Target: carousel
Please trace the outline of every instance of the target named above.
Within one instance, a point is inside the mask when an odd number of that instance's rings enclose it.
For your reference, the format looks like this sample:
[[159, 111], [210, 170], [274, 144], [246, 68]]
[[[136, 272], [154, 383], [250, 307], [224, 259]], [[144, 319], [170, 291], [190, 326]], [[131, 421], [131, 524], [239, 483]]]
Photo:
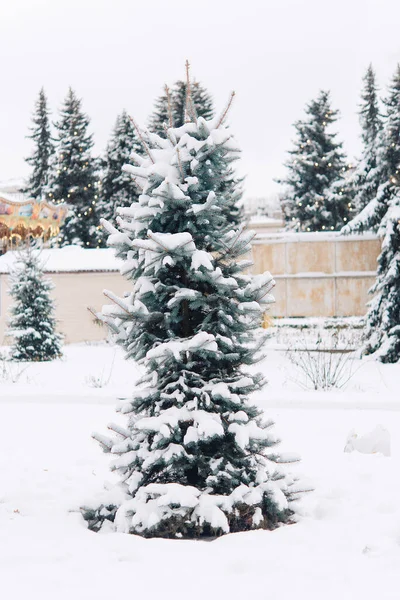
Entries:
[[4, 253], [8, 250], [18, 247], [20, 243], [29, 238], [41, 238], [44, 242], [58, 235], [67, 214], [68, 209], [66, 205], [54, 205], [46, 201], [29, 199], [21, 200], [13, 199], [2, 194], [0, 197], [0, 254]]

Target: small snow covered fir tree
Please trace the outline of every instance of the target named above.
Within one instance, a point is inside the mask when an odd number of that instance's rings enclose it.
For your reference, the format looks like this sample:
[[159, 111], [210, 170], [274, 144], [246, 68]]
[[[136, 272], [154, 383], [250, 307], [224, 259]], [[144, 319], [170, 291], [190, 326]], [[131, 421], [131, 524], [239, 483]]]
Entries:
[[398, 65], [389, 88], [388, 96], [384, 101], [385, 106], [384, 125], [377, 157], [377, 169], [370, 174], [374, 186], [379, 185], [369, 202], [347, 227], [343, 228], [343, 234], [361, 231], [382, 231], [382, 224], [384, 220], [392, 199], [397, 196], [400, 184], [400, 65]]
[[138, 199], [138, 188], [130, 175], [122, 170], [123, 165], [129, 162], [131, 152], [142, 153], [142, 147], [138, 139], [132, 122], [125, 110], [117, 118], [115, 126], [110, 140], [107, 146], [105, 158], [103, 164], [103, 173], [100, 197], [98, 205], [98, 214], [114, 224], [116, 207], [121, 207], [128, 206]]
[[390, 201], [388, 210], [382, 222], [380, 232], [384, 235], [381, 253], [378, 259], [377, 279], [371, 291], [375, 295], [370, 303], [366, 321], [366, 342], [364, 350], [365, 354], [374, 354], [379, 360], [386, 363], [397, 363], [400, 359], [400, 193]]
[[44, 277], [40, 259], [39, 251], [28, 247], [19, 253], [17, 264], [12, 276], [12, 282], [10, 294], [14, 301], [11, 310], [11, 316], [9, 326], [9, 334], [15, 339], [11, 348], [11, 356], [14, 361], [48, 361], [61, 357], [61, 337], [56, 331], [56, 323], [54, 315], [54, 305], [49, 293], [53, 287], [50, 281]]
[[48, 180], [50, 165], [50, 159], [54, 152], [54, 146], [51, 133], [49, 118], [50, 112], [48, 108], [46, 96], [43, 87], [40, 91], [35, 107], [35, 111], [32, 118], [33, 124], [31, 128], [31, 133], [28, 137], [34, 141], [34, 149], [31, 155], [25, 160], [32, 168], [26, 187], [24, 191], [30, 198], [41, 198], [44, 193]]
[[91, 153], [93, 145], [92, 135], [88, 133], [89, 119], [82, 111], [81, 102], [74, 92], [70, 87], [60, 113], [60, 120], [55, 124], [58, 134], [56, 154], [52, 162], [50, 177], [46, 190], [46, 199], [56, 203], [66, 202], [70, 208], [70, 213], [65, 222], [60, 235], [60, 246], [75, 244], [86, 247], [97, 247], [100, 233], [96, 207], [98, 199], [98, 189], [97, 164]]
[[328, 92], [321, 91], [317, 99], [311, 102], [306, 108], [307, 119], [295, 123], [297, 137], [294, 149], [289, 152], [291, 158], [287, 164], [288, 174], [286, 178], [280, 181], [285, 187], [282, 197], [282, 206], [287, 228], [299, 231], [320, 231], [338, 230], [347, 222], [352, 210], [350, 191], [346, 178], [347, 167], [341, 143], [337, 142], [335, 133], [331, 133], [327, 130], [337, 119], [338, 111], [332, 110]]
[[[226, 115], [209, 121], [197, 115], [189, 96], [188, 111], [190, 121], [177, 128], [169, 127], [165, 139], [153, 133], [139, 133], [146, 156], [132, 155], [135, 165], [124, 166], [141, 187], [141, 196], [131, 207], [119, 209], [118, 227], [104, 223], [110, 235], [108, 242], [125, 261], [124, 274], [133, 284], [132, 290], [123, 299], [105, 291], [114, 304], [104, 307], [101, 316], [129, 357], [143, 365], [145, 373], [132, 397], [122, 402], [118, 410], [128, 417], [127, 427], [110, 424], [114, 436], [95, 435], [104, 450], [112, 454], [112, 470], [119, 473], [126, 500], [117, 508], [115, 523], [118, 531], [161, 537], [201, 537], [259, 528], [269, 529], [289, 520], [293, 513], [290, 504], [300, 490], [294, 479], [285, 473], [279, 463], [294, 460], [277, 454], [271, 424], [247, 398], [262, 387], [265, 379], [262, 375], [247, 372], [245, 368], [260, 359], [263, 340], [261, 325], [263, 312], [271, 301], [270, 293], [274, 283], [270, 273], [254, 276], [244, 274], [250, 262], [239, 258], [249, 253], [252, 234], [232, 230], [223, 210], [225, 197], [216, 193], [212, 170], [218, 170], [221, 152], [238, 153], [231, 132], [223, 125]], [[101, 511], [87, 511], [86, 516], [97, 529]], [[112, 507], [107, 507], [106, 516], [110, 517]]]

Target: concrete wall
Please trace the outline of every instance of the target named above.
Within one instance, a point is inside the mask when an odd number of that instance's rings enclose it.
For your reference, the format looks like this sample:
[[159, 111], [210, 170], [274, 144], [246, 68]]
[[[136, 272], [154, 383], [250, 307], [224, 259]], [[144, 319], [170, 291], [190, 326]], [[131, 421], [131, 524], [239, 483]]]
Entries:
[[374, 236], [362, 236], [340, 237], [334, 234], [281, 234], [257, 237], [252, 248], [254, 266], [253, 270], [256, 274], [270, 269], [277, 283], [274, 294], [276, 302], [271, 309], [272, 316], [300, 317], [317, 316], [361, 316], [365, 314], [369, 290], [375, 279], [376, 263], [380, 250], [380, 241]]
[[[374, 236], [343, 238], [330, 234], [271, 234], [265, 236], [261, 235], [254, 241], [252, 251], [254, 264], [253, 273], [260, 273], [269, 269], [277, 283], [274, 293], [276, 301], [271, 310], [271, 315], [292, 317], [311, 316], [356, 316], [365, 314], [368, 291], [375, 280], [376, 260], [380, 250], [380, 242]], [[102, 295], [103, 289], [110, 289], [119, 296], [131, 286], [118, 272], [70, 272], [49, 274], [55, 286], [53, 292], [59, 329], [64, 334], [66, 343], [102, 340], [106, 335], [106, 329], [98, 326], [87, 309], [88, 305], [99, 311], [103, 304], [111, 303]], [[11, 298], [7, 295], [8, 276], [0, 273], [0, 345], [6, 343], [6, 320]]]

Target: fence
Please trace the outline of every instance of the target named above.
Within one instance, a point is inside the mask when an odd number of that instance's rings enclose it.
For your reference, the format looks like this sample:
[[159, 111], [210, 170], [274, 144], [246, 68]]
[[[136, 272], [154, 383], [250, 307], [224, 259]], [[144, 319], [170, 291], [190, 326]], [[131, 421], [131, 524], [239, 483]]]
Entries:
[[[365, 314], [368, 291], [375, 279], [376, 260], [380, 250], [380, 241], [373, 235], [343, 237], [333, 234], [265, 234], [259, 233], [253, 244], [252, 251], [254, 264], [253, 273], [259, 273], [268, 270], [273, 274], [277, 284], [274, 293], [276, 301], [271, 310], [271, 315], [286, 317], [310, 317], [359, 316]], [[102, 294], [104, 288], [112, 290], [119, 295], [130, 288], [130, 284], [118, 273], [120, 265], [115, 258], [112, 250], [90, 250], [66, 248], [57, 250], [47, 250], [43, 252], [47, 271], [55, 286], [53, 293], [56, 305], [56, 316], [67, 343], [99, 340], [105, 337], [107, 331], [95, 325], [87, 307], [92, 306], [99, 310], [106, 300]], [[12, 251], [0, 257], [0, 345], [6, 342], [6, 322], [11, 300], [7, 292], [9, 285], [8, 271], [14, 259]]]
[[341, 236], [336, 233], [281, 233], [277, 234], [259, 234], [254, 241], [252, 251], [254, 264], [253, 273], [260, 273], [269, 269], [277, 282], [274, 294], [276, 302], [271, 309], [271, 315], [283, 317], [329, 317], [362, 316], [366, 311], [366, 304], [369, 298], [368, 292], [375, 279], [377, 258], [380, 252], [380, 240], [373, 234]]

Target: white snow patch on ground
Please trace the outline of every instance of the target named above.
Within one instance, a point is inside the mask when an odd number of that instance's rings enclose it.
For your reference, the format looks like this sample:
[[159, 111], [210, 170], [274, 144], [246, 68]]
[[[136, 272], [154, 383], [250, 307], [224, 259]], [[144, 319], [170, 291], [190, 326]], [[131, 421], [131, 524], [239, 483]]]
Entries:
[[[106, 345], [67, 346], [65, 359], [53, 363], [30, 365], [16, 384], [0, 380], [0, 596], [6, 600], [107, 600], [117, 598], [241, 600], [252, 598], [274, 600], [302, 599], [315, 600], [398, 600], [400, 579], [400, 402], [398, 391], [400, 365], [382, 365], [366, 360], [343, 391], [326, 393], [303, 390], [294, 382], [293, 367], [282, 352], [271, 351], [261, 366], [271, 382], [255, 399], [276, 422], [276, 434], [282, 438], [281, 451], [301, 453], [303, 462], [287, 468], [309, 478], [316, 488], [299, 504], [299, 522], [272, 532], [260, 531], [229, 535], [211, 543], [191, 541], [148, 540], [115, 532], [95, 534], [87, 530], [77, 508], [101, 494], [105, 481], [113, 481], [108, 468], [109, 459], [90, 437], [92, 431], [106, 432], [106, 423], [117, 420], [114, 411], [115, 397], [129, 394], [139, 373], [133, 362], [125, 362], [122, 353]], [[343, 452], [349, 430], [366, 433], [379, 424], [390, 431], [392, 442], [392, 456]], [[87, 381], [90, 375], [109, 381], [97, 389]]]

